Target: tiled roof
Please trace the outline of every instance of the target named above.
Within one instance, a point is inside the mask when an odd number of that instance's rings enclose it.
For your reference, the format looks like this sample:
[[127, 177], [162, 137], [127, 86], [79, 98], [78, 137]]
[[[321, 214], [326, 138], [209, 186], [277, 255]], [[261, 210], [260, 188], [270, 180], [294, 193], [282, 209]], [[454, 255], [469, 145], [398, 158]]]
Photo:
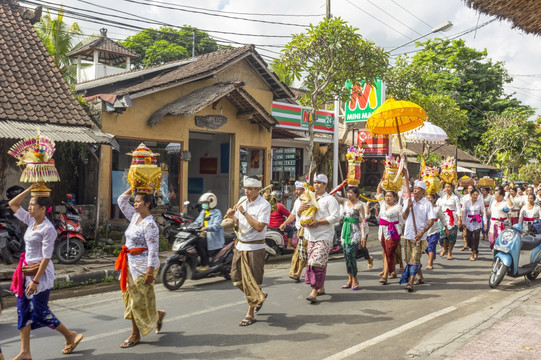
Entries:
[[37, 34], [29, 21], [21, 18], [19, 5], [14, 0], [0, 0], [0, 120], [9, 120], [68, 125], [78, 125], [91, 126], [92, 122], [71, 92]]
[[81, 60], [93, 61], [93, 56], [94, 50], [99, 50], [99, 62], [105, 64], [113, 66], [125, 63], [126, 57], [133, 58], [137, 58], [141, 56], [108, 38], [104, 33], [99, 38], [69, 52], [66, 55], [70, 57], [74, 57], [81, 56]]
[[[242, 47], [224, 49], [198, 56], [188, 63], [177, 68], [146, 80], [142, 82], [122, 89], [118, 89], [115, 93], [120, 94], [130, 94], [148, 91], [152, 91], [170, 87], [210, 76], [222, 70], [228, 66], [242, 59], [246, 59], [250, 64], [263, 78], [273, 90], [276, 98], [286, 98], [294, 96], [290, 89], [279, 80], [275, 74], [269, 71], [266, 64], [255, 50], [253, 45], [247, 45]], [[243, 81], [240, 77], [238, 80]]]

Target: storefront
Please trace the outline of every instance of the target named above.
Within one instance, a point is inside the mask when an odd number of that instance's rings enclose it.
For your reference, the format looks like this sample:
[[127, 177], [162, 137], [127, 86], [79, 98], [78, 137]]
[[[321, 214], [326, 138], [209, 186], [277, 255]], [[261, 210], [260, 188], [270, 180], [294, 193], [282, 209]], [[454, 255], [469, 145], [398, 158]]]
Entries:
[[[305, 162], [306, 157], [305, 148], [308, 143], [308, 122], [311, 118], [311, 112], [308, 108], [293, 104], [277, 102], [273, 102], [273, 108], [272, 115], [278, 122], [273, 131], [272, 148], [271, 181], [275, 189], [279, 189], [284, 195], [284, 204], [290, 209], [294, 199], [295, 181], [302, 180], [303, 174], [307, 171], [309, 164]], [[323, 110], [317, 112], [318, 118], [314, 126], [315, 135], [313, 143], [327, 146], [333, 142], [334, 124], [334, 112]]]

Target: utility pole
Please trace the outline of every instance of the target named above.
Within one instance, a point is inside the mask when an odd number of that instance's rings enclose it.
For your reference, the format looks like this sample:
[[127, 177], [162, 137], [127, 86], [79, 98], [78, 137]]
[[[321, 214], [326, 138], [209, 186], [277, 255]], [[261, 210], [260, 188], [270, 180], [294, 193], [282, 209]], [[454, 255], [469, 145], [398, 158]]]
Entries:
[[330, 0], [326, 0], [326, 19], [330, 19], [331, 15], [331, 2]]

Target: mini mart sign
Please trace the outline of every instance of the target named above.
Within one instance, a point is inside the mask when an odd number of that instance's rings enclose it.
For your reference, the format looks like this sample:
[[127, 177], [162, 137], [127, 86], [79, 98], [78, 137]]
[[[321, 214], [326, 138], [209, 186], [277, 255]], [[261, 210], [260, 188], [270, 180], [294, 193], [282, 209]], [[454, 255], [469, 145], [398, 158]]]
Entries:
[[347, 101], [345, 111], [345, 121], [346, 123], [350, 122], [367, 121], [372, 114], [384, 101], [383, 82], [379, 78], [372, 86], [365, 82], [361, 82], [360, 84], [354, 85], [349, 81], [345, 86], [351, 89], [351, 95], [349, 101]]
[[[308, 130], [308, 123], [312, 118], [311, 109], [304, 107], [287, 103], [273, 102], [272, 115], [279, 123], [276, 127], [281, 128], [295, 130]], [[334, 112], [325, 110], [321, 110], [317, 112], [317, 119], [314, 125], [314, 131], [322, 133], [334, 133]]]

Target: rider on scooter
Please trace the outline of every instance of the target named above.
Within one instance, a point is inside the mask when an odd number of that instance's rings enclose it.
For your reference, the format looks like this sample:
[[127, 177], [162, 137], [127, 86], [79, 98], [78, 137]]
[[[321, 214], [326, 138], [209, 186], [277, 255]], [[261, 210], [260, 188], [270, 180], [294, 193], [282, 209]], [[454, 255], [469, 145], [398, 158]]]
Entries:
[[[202, 210], [197, 218], [191, 226], [196, 227], [201, 227], [201, 231], [205, 232], [206, 236], [200, 237], [197, 243], [197, 250], [201, 260], [200, 264], [201, 266], [197, 268], [197, 271], [205, 271], [209, 269], [209, 258], [208, 251], [211, 250], [221, 249], [224, 245], [224, 231], [220, 224], [223, 219], [221, 211], [216, 208], [217, 204], [217, 198], [215, 194], [208, 192], [199, 197], [198, 203], [202, 205]], [[208, 220], [204, 220], [209, 217], [211, 218]]]

